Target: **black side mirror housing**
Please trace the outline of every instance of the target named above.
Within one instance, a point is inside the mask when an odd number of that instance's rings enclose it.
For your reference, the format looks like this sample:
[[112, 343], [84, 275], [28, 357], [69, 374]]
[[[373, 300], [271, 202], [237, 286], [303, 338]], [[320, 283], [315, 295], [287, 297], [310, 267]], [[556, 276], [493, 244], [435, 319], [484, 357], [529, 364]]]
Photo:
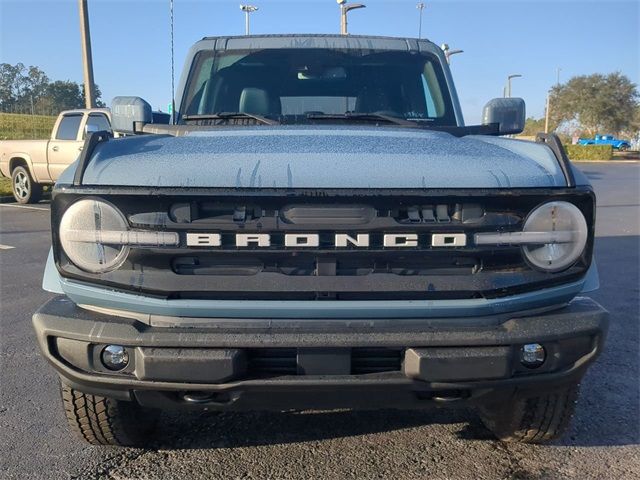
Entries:
[[113, 98], [111, 108], [111, 117], [112, 131], [127, 134], [134, 134], [140, 131], [141, 127], [145, 124], [152, 123], [153, 119], [152, 110], [150, 104], [140, 97], [130, 96], [122, 96]]
[[521, 98], [496, 98], [489, 101], [484, 107], [483, 112], [482, 120], [483, 125], [498, 124], [499, 134], [502, 135], [517, 134], [522, 132], [525, 126], [526, 112], [525, 101]]

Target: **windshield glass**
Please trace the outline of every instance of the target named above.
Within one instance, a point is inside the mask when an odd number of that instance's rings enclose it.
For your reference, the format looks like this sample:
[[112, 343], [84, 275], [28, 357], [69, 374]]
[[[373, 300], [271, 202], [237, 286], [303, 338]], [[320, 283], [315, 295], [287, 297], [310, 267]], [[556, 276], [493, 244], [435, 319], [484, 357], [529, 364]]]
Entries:
[[310, 117], [317, 119], [323, 116], [356, 116], [360, 114], [376, 114], [439, 125], [456, 125], [455, 117], [442, 70], [436, 57], [426, 53], [351, 49], [260, 49], [262, 50], [221, 52], [203, 51], [198, 54], [191, 72], [183, 101], [182, 116], [207, 115], [234, 112], [258, 115], [289, 123], [301, 122]]

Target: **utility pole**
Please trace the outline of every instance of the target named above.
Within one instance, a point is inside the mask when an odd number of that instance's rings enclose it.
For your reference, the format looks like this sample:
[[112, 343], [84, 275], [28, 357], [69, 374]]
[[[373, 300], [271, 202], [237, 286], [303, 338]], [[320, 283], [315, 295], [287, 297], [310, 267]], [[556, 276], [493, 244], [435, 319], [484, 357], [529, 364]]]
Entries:
[[348, 26], [347, 15], [349, 11], [362, 8], [366, 8], [366, 5], [362, 4], [355, 4], [347, 5], [347, 0], [337, 0], [338, 5], [340, 6], [341, 14], [341, 35], [348, 35]]
[[548, 92], [546, 100], [545, 115], [545, 123], [544, 132], [546, 135], [549, 131], [550, 110], [550, 95]]
[[258, 10], [258, 7], [251, 5], [240, 5], [240, 9], [245, 13], [245, 35], [249, 35], [250, 33], [250, 14]]
[[87, 4], [87, 0], [78, 0], [79, 9], [80, 25], [82, 49], [85, 102], [86, 108], [95, 108], [95, 90], [92, 59], [88, 9]]
[[419, 2], [416, 6], [416, 7], [419, 11], [419, 28], [418, 39], [421, 39], [422, 35], [422, 27], [423, 11], [426, 6], [424, 2]]

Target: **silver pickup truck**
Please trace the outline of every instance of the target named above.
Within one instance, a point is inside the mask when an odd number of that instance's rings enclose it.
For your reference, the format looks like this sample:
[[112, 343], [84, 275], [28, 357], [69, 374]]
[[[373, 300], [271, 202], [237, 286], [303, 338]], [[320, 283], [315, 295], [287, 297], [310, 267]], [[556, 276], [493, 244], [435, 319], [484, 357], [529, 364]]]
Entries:
[[489, 430], [504, 441], [545, 442], [561, 436], [571, 417], [582, 377], [602, 349], [608, 326], [608, 312], [583, 294], [598, 287], [597, 271], [592, 258], [595, 226], [595, 195], [586, 177], [569, 162], [557, 136], [540, 134], [535, 143], [506, 138], [524, 128], [525, 110], [522, 98], [493, 99], [484, 108], [482, 125], [465, 126], [450, 71], [442, 50], [428, 40], [319, 34], [204, 38], [190, 50], [178, 93], [175, 125], [153, 125], [150, 105], [138, 97], [116, 98], [112, 105], [112, 128], [128, 135], [114, 140], [107, 131], [90, 134], [77, 163], [63, 173], [54, 187], [51, 206], [52, 248], [44, 275], [43, 288], [57, 294], [34, 314], [33, 321], [40, 349], [60, 375], [63, 404], [71, 429], [92, 444], [139, 445], [150, 439], [160, 409], [261, 410], [352, 408], [411, 408], [464, 405], [476, 407]]
[[53, 128], [50, 139], [46, 140], [16, 140], [0, 141], [0, 172], [3, 176], [11, 178], [13, 195], [18, 203], [35, 203], [40, 200], [43, 186], [53, 184], [64, 170], [77, 159], [83, 147], [86, 131], [110, 131], [110, 119], [111, 115], [109, 109], [81, 109], [60, 112]]

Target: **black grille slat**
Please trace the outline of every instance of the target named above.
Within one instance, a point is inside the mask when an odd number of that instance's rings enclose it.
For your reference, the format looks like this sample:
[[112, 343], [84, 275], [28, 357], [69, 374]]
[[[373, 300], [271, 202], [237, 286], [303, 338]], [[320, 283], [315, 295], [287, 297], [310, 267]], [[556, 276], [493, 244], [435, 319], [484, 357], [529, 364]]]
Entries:
[[381, 348], [362, 348], [362, 349], [352, 349], [352, 374], [360, 374], [379, 373], [393, 371], [398, 371], [401, 369], [403, 349]]
[[[297, 364], [297, 350], [289, 348], [267, 348], [263, 349], [247, 349], [248, 377], [257, 377], [289, 375], [298, 375]], [[351, 374], [360, 375], [396, 371], [401, 370], [403, 353], [403, 348], [354, 348], [351, 351]]]
[[259, 377], [277, 375], [296, 375], [297, 371], [297, 350], [294, 348], [287, 349], [283, 348], [275, 348], [271, 349], [251, 349], [247, 350], [248, 366], [248, 371], [249, 375]]

